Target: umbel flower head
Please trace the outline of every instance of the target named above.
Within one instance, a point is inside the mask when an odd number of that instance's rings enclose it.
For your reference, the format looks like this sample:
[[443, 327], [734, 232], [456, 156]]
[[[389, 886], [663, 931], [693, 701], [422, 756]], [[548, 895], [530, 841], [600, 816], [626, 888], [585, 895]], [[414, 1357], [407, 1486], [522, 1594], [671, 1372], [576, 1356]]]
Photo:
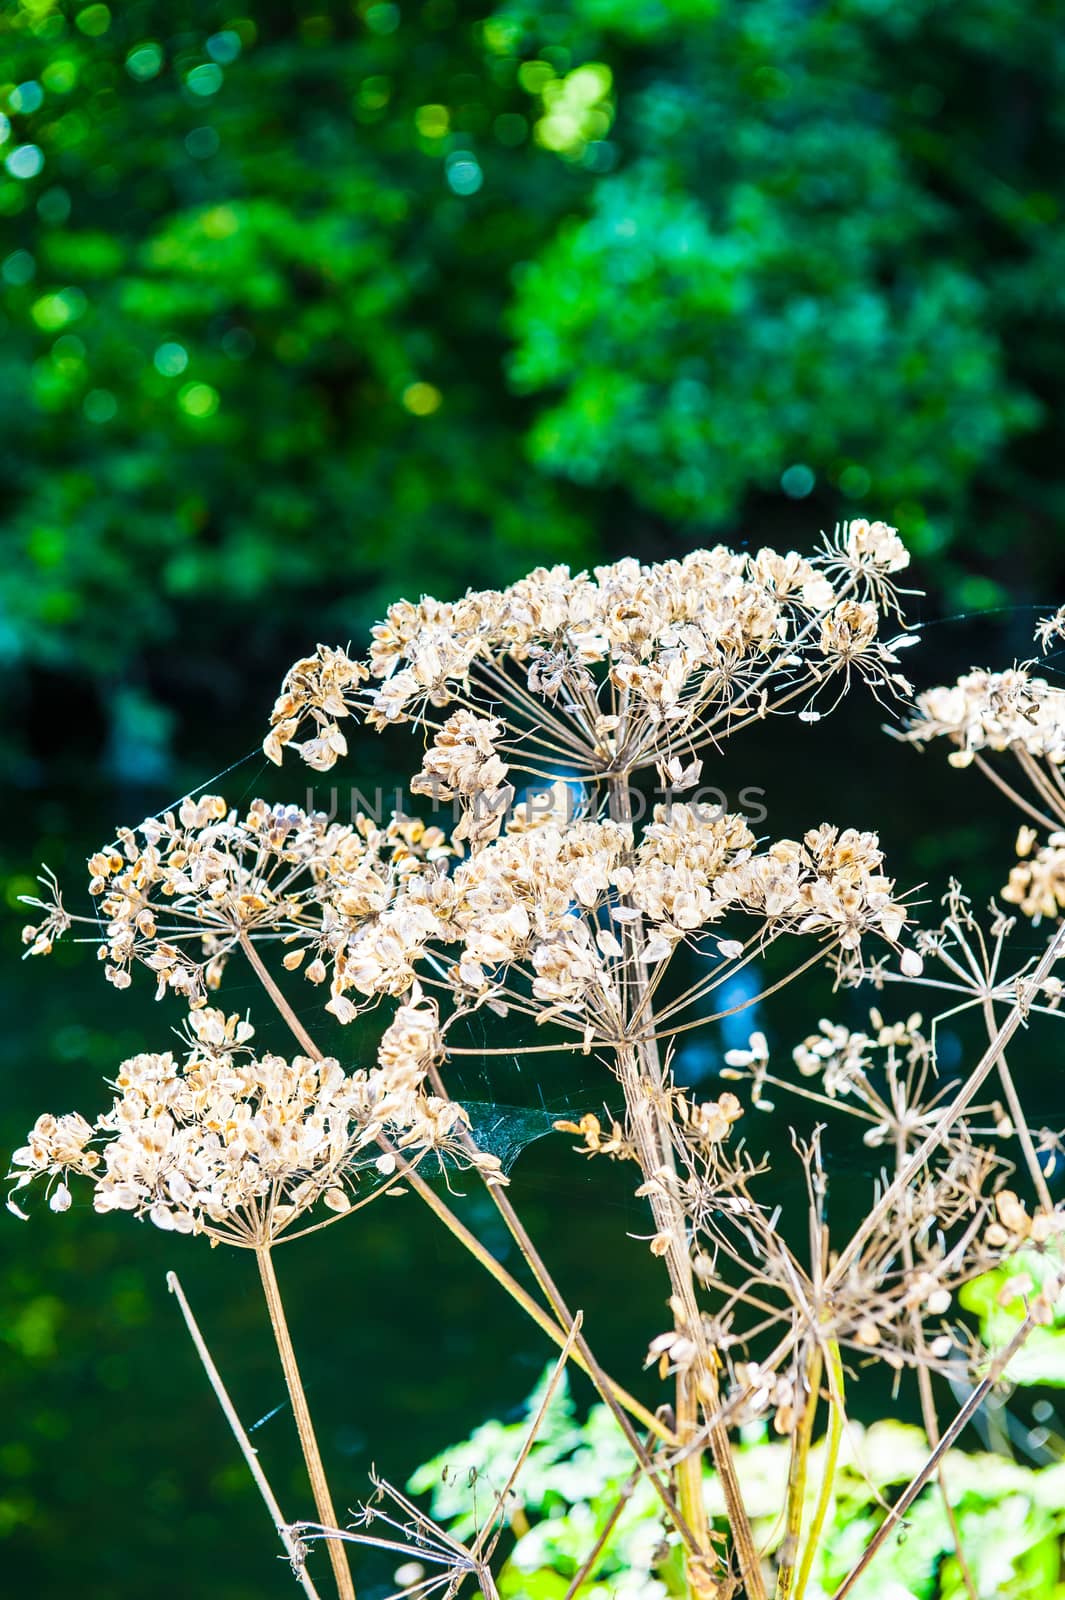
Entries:
[[[870, 933], [896, 945], [906, 921], [874, 835], [824, 826], [796, 841], [782, 840], [760, 851], [743, 818], [677, 802], [655, 809], [655, 819], [637, 842], [631, 823], [585, 820], [565, 826], [553, 819], [501, 835], [446, 872], [442, 863], [407, 877], [384, 913], [361, 924], [335, 957], [330, 1010], [344, 1022], [382, 994], [402, 992], [418, 973], [425, 984], [448, 992], [460, 1012], [481, 1007], [556, 1022], [583, 1035], [586, 1043], [612, 1043], [647, 1032], [647, 1017], [625, 1018], [636, 966], [655, 985], [678, 947], [688, 944], [710, 959], [703, 978], [684, 1001], [688, 1011], [776, 938], [785, 935], [819, 935], [831, 949], [853, 953]], [[676, 1022], [679, 1008], [659, 1011], [661, 1022]], [[737, 922], [746, 939], [724, 936]]]
[[468, 799], [479, 793], [499, 795], [511, 770], [551, 782], [561, 767], [586, 782], [640, 771], [716, 742], [741, 724], [791, 702], [816, 721], [815, 702], [829, 680], [857, 672], [876, 688], [910, 692], [898, 669], [897, 650], [913, 637], [879, 638], [883, 612], [898, 609], [892, 579], [910, 559], [893, 527], [857, 520], [841, 526], [813, 559], [764, 549], [753, 555], [720, 547], [649, 566], [630, 559], [573, 575], [566, 566], [538, 570], [502, 591], [472, 591], [456, 602], [401, 601], [389, 609], [363, 662], [327, 646], [292, 667], [276, 704], [264, 750], [277, 763], [289, 744], [316, 770], [328, 770], [347, 747], [338, 722], [356, 712], [377, 728], [412, 720], [435, 733], [419, 782]]
[[[1065, 906], [1065, 691], [1036, 672], [1036, 662], [1025, 662], [1003, 671], [974, 670], [962, 675], [953, 685], [935, 687], [917, 697], [915, 710], [903, 737], [922, 749], [936, 739], [945, 739], [951, 747], [947, 760], [957, 769], [975, 765], [1032, 821], [1047, 831], [1046, 842], [1038, 848], [1039, 833], [1026, 822], [1017, 836], [1017, 862], [1000, 894], [1007, 903], [1017, 905], [1036, 925], [1044, 918], [1056, 918]], [[1046, 649], [1065, 629], [1065, 608], [1040, 622], [1035, 634]], [[1008, 779], [1002, 769], [1001, 755], [1008, 755], [1013, 771]]]
[[[862, 935], [878, 934], [896, 948], [905, 921], [873, 834], [824, 827], [761, 848], [741, 816], [670, 800], [641, 832], [632, 825], [624, 796], [633, 774], [655, 766], [670, 796], [693, 789], [701, 772], [700, 752], [747, 723], [789, 708], [811, 722], [825, 686], [858, 673], [875, 688], [910, 692], [896, 654], [913, 636], [880, 639], [882, 616], [898, 611], [893, 579], [909, 562], [898, 533], [884, 523], [857, 521], [840, 527], [815, 556], [715, 549], [652, 565], [626, 560], [585, 573], [540, 569], [502, 591], [471, 592], [457, 602], [398, 602], [376, 629], [365, 661], [327, 647], [292, 667], [274, 710], [265, 752], [277, 762], [289, 744], [319, 771], [329, 768], [341, 752], [340, 719], [358, 713], [376, 727], [409, 722], [429, 735], [411, 791], [457, 804], [456, 857], [410, 864], [387, 904], [331, 943], [331, 1013], [346, 1022], [382, 994], [402, 995], [417, 974], [427, 986], [448, 991], [460, 1011], [483, 1006], [554, 1022], [581, 1033], [585, 1048], [648, 1032], [649, 1016], [624, 1017], [642, 983], [655, 990], [674, 951], [687, 943], [716, 963], [688, 998], [688, 1008], [781, 934], [815, 934], [859, 972]], [[519, 772], [545, 786], [551, 806], [511, 805]], [[576, 790], [581, 802], [567, 813], [559, 801]], [[737, 938], [725, 921], [748, 920]]]
[[[89, 858], [90, 893], [99, 902], [96, 918], [68, 914], [51, 875], [41, 879], [49, 898], [26, 901], [46, 913], [43, 921], [22, 930], [29, 954], [44, 954], [76, 922], [93, 928], [108, 979], [120, 989], [129, 986], [133, 964], [141, 963], [155, 975], [159, 997], [169, 989], [199, 1006], [219, 983], [229, 953], [244, 939], [292, 940], [313, 931], [320, 954], [328, 955], [362, 918], [375, 915], [389, 903], [397, 882], [415, 866], [448, 853], [443, 832], [414, 819], [394, 816], [382, 827], [361, 814], [350, 826], [333, 823], [325, 815], [254, 800], [243, 818], [216, 794], [185, 799], [177, 810], [120, 830], [115, 843]], [[307, 974], [321, 982], [326, 968], [318, 962]], [[307, 954], [303, 943], [300, 955], [284, 963], [290, 967]]]
[[1034, 672], [1030, 664], [1022, 664], [1003, 671], [974, 670], [961, 676], [953, 685], [932, 688], [917, 697], [916, 710], [904, 737], [921, 747], [937, 738], [946, 738], [954, 747], [947, 758], [953, 767], [969, 766], [980, 752], [1003, 752], [1016, 749], [1060, 767], [1065, 763], [1065, 692]]
[[[149, 1218], [159, 1228], [252, 1247], [274, 1243], [317, 1206], [338, 1217], [351, 1210], [361, 1176], [390, 1177], [399, 1170], [395, 1154], [383, 1154], [378, 1144], [389, 1138], [413, 1163], [430, 1150], [468, 1157], [460, 1137], [466, 1126], [461, 1108], [424, 1092], [425, 1071], [441, 1049], [435, 1005], [416, 992], [385, 1033], [377, 1067], [346, 1074], [336, 1059], [256, 1054], [251, 1043], [254, 1031], [247, 1021], [208, 1007], [189, 1014], [184, 1060], [171, 1053], [141, 1053], [123, 1062], [115, 1079], [113, 1104], [91, 1124], [79, 1114], [41, 1116], [13, 1160], [14, 1193], [41, 1179], [48, 1184], [52, 1210], [69, 1209], [72, 1180], [88, 1179], [97, 1212], [126, 1211]], [[479, 1157], [491, 1171], [492, 1157]]]

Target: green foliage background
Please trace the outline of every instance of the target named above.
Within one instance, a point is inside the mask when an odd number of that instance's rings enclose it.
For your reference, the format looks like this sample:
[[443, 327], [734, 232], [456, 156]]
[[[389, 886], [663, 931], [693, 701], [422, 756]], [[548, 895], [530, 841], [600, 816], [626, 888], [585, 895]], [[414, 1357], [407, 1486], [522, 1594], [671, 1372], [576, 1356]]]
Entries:
[[[18, 900], [42, 856], [70, 880], [114, 823], [151, 810], [255, 745], [282, 669], [313, 640], [358, 638], [395, 594], [504, 581], [537, 562], [672, 553], [715, 539], [806, 541], [841, 516], [882, 515], [904, 528], [940, 611], [1060, 602], [1065, 245], [1065, 7], [1057, 0], [741, 0], [562, 0], [493, 6], [490, 0], [293, 0], [233, 7], [210, 0], [127, 0], [122, 4], [11, 0], [0, 9], [0, 614], [7, 828], [0, 849], [7, 903], [4, 1151], [44, 1103], [73, 1102], [162, 1025], [144, 996], [116, 1010], [87, 962], [17, 969]], [[22, 1593], [104, 1600], [195, 1594], [244, 1600], [290, 1587], [161, 1290], [161, 1241], [74, 1215], [6, 1229], [0, 1242], [0, 1563]], [[296, 1266], [297, 1335], [332, 1348], [316, 1378], [334, 1455], [362, 1469], [372, 1455], [396, 1474], [526, 1392], [544, 1354], [431, 1232], [371, 1221], [346, 1272], [310, 1245]], [[864, 826], [883, 820], [855, 810], [870, 781], [909, 876], [984, 861], [990, 835], [968, 816], [943, 822], [932, 857], [909, 848], [912, 769], [896, 783], [859, 730], [824, 772]], [[178, 1263], [211, 1311], [218, 1353], [251, 1417], [279, 1401], [252, 1284], [231, 1263], [182, 1254]], [[605, 1339], [622, 1360], [654, 1326], [655, 1296], [636, 1251], [623, 1261], [628, 1293]], [[610, 1296], [625, 1195], [603, 1201], [573, 1275]], [[545, 1156], [528, 1155], [527, 1203], [564, 1246], [567, 1193]], [[287, 1504], [303, 1493], [282, 1418], [262, 1433]], [[1026, 651], [1030, 614], [1011, 614], [1001, 635], [979, 635], [989, 657]], [[924, 679], [966, 663], [939, 632]], [[242, 768], [231, 797], [258, 781]]]

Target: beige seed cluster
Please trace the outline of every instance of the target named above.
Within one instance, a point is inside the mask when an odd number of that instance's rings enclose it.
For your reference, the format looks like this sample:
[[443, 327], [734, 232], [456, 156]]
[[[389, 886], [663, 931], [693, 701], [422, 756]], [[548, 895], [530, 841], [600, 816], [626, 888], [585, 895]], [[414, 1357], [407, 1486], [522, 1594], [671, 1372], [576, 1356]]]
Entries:
[[945, 737], [956, 747], [947, 758], [956, 767], [968, 766], [980, 751], [1002, 752], [1018, 747], [1035, 757], [1045, 759], [1060, 767], [1065, 761], [1065, 693], [1024, 665], [999, 672], [975, 670], [961, 676], [954, 685], [933, 688], [917, 697], [917, 710], [905, 737], [921, 746], [936, 738]]
[[12, 1161], [16, 1193], [37, 1178], [49, 1181], [53, 1210], [70, 1206], [70, 1178], [89, 1178], [97, 1212], [126, 1211], [148, 1217], [159, 1228], [255, 1246], [275, 1240], [320, 1202], [336, 1215], [348, 1211], [361, 1174], [374, 1168], [387, 1175], [396, 1170], [396, 1160], [380, 1154], [377, 1143], [384, 1135], [413, 1159], [429, 1150], [460, 1150], [465, 1123], [461, 1107], [425, 1092], [426, 1071], [441, 1049], [437, 1008], [416, 991], [383, 1036], [377, 1067], [346, 1074], [336, 1059], [255, 1054], [249, 1022], [207, 1006], [188, 1014], [188, 1051], [181, 1061], [172, 1053], [135, 1055], [119, 1067], [112, 1106], [91, 1124], [78, 1114], [41, 1117]]
[[[498, 791], [509, 765], [542, 778], [560, 754], [587, 777], [650, 766], [748, 714], [766, 715], [776, 696], [814, 701], [827, 679], [856, 670], [873, 684], [907, 692], [896, 651], [913, 636], [880, 639], [881, 612], [896, 605], [892, 577], [908, 565], [908, 554], [893, 527], [859, 520], [842, 526], [814, 559], [765, 549], [751, 555], [718, 547], [649, 566], [630, 559], [574, 575], [565, 567], [538, 569], [505, 590], [471, 592], [456, 602], [398, 601], [377, 628], [365, 663], [327, 646], [292, 668], [274, 711], [265, 751], [276, 762], [289, 744], [318, 770], [326, 770], [344, 750], [337, 719], [357, 711], [377, 727], [415, 719], [439, 733], [424, 770], [465, 794], [479, 765], [498, 760], [479, 787]], [[493, 704], [507, 706], [507, 727], [493, 729], [483, 714]], [[482, 718], [479, 724], [438, 714], [452, 707]]]

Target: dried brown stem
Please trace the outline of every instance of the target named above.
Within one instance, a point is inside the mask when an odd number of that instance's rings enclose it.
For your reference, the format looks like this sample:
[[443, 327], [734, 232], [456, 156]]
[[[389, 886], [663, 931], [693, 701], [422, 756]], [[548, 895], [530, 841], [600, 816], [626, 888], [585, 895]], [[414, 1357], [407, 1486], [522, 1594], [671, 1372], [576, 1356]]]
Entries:
[[815, 1345], [806, 1369], [805, 1378], [808, 1390], [807, 1402], [792, 1435], [786, 1498], [785, 1536], [780, 1550], [774, 1600], [788, 1600], [792, 1592], [800, 1546], [809, 1456], [818, 1402], [822, 1362], [821, 1348]]
[[[698, 1370], [688, 1366], [677, 1373], [676, 1396], [677, 1433], [683, 1452], [676, 1469], [681, 1508], [697, 1539], [688, 1552], [688, 1578], [695, 1600], [715, 1592], [711, 1571], [720, 1562], [713, 1549], [703, 1490], [702, 1450], [699, 1441], [700, 1401], [705, 1400], [713, 1412], [718, 1406], [717, 1357], [707, 1346], [695, 1291], [685, 1214], [669, 1180], [676, 1174], [671, 1130], [663, 1106], [664, 1077], [656, 1043], [651, 1035], [653, 1013], [646, 996], [647, 975], [639, 956], [643, 941], [642, 917], [623, 924], [623, 937], [630, 958], [635, 1004], [629, 1008], [632, 1015], [646, 1014], [635, 1041], [616, 1048], [618, 1069], [643, 1174], [653, 1186], [650, 1196], [656, 1227], [667, 1242], [665, 1258], [675, 1298], [683, 1311], [683, 1334], [696, 1345], [700, 1357]], [[712, 1422], [707, 1429], [712, 1458], [722, 1485], [730, 1527], [749, 1600], [765, 1600], [765, 1587], [750, 1521], [742, 1497], [727, 1429]], [[610, 807], [615, 821], [632, 824], [628, 773], [610, 778]]]
[[[564, 1329], [546, 1313], [491, 1254], [383, 1135], [376, 1142], [381, 1150], [395, 1159], [407, 1182], [456, 1238], [557, 1345], [564, 1346], [568, 1337]], [[591, 1363], [583, 1339], [571, 1351], [570, 1358], [595, 1382], [601, 1380], [612, 1399], [669, 1445], [677, 1443], [673, 1433], [629, 1392]], [[240, 942], [250, 962], [280, 1013], [302, 1046], [313, 1059], [321, 1059], [322, 1054], [265, 965], [251, 941], [242, 935]], [[531, 1242], [509, 1205], [501, 1210], [512, 1232], [511, 1219], [519, 1228], [521, 1236], [518, 1240], [525, 1254]], [[495, 1186], [488, 1186], [494, 1199], [498, 1192]]]
[[850, 1592], [885, 1541], [895, 1529], [939, 1465], [947, 1452], [975, 1414], [993, 1386], [1027, 1338], [1034, 1325], [1031, 1317], [1027, 1316], [1005, 1348], [999, 1353], [985, 1377], [974, 1389], [933, 1450], [924, 1465], [895, 1503], [853, 1569], [830, 1600], [842, 1600]]
[[[269, 1247], [261, 1246], [256, 1253], [264, 1293], [319, 1519], [325, 1529], [335, 1529], [339, 1527], [303, 1387]], [[340, 1600], [355, 1600], [355, 1589], [342, 1541], [327, 1536], [328, 1552]]]
[[293, 1573], [309, 1600], [321, 1600], [306, 1567], [303, 1552], [292, 1535], [291, 1528], [282, 1513], [261, 1465], [211, 1356], [176, 1273], [170, 1270], [166, 1277], [167, 1287], [177, 1300], [188, 1331], [208, 1379], [272, 1520], [292, 1567]]

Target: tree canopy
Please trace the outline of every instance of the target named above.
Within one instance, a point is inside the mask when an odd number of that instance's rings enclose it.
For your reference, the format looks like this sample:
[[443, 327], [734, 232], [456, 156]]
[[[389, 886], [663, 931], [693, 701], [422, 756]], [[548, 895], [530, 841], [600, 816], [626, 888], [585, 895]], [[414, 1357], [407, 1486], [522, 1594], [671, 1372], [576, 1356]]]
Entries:
[[2, 446], [6, 559], [0, 579], [7, 656], [110, 676], [170, 639], [198, 639], [205, 611], [262, 635], [316, 605], [339, 630], [362, 628], [395, 592], [506, 578], [533, 556], [582, 562], [624, 548], [682, 549], [787, 517], [798, 500], [806, 524], [869, 511], [898, 523], [966, 604], [993, 603], [1003, 560], [1038, 586], [1061, 493], [1052, 473], [1062, 377], [1052, 349], [1062, 316], [1063, 19], [1060, 4], [943, 6], [931, 0], [744, 0], [575, 0], [543, 5], [258, 4], [239, 18], [212, 0], [114, 7], [22, 0], [0, 19], [4, 73]]

